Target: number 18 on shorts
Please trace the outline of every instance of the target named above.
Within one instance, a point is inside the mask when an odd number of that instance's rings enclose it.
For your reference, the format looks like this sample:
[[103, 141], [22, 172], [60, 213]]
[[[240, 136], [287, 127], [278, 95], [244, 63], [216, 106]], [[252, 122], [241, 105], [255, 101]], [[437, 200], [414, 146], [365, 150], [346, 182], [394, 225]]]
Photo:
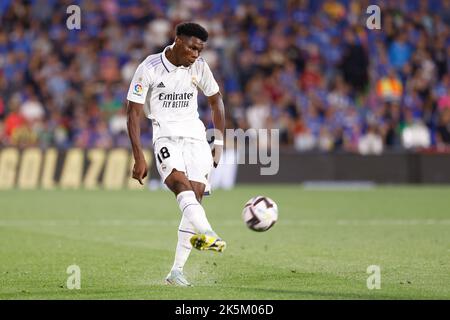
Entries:
[[189, 180], [207, 184], [207, 178], [213, 166], [213, 161], [210, 147], [206, 140], [200, 140], [192, 138], [182, 137], [161, 137], [154, 142], [154, 150], [157, 169], [164, 182], [174, 169], [185, 173]]

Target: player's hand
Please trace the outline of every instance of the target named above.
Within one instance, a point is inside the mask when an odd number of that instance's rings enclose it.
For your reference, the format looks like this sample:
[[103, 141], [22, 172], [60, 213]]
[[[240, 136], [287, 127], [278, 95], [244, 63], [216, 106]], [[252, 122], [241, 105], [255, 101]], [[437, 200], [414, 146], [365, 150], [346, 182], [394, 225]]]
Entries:
[[145, 160], [146, 159], [138, 159], [137, 161], [136, 159], [133, 168], [132, 177], [137, 180], [138, 180], [141, 185], [145, 184], [141, 181], [147, 176], [148, 169], [148, 166]]
[[223, 145], [214, 145], [213, 149], [212, 150], [213, 163], [215, 169], [218, 165], [222, 154], [223, 152]]

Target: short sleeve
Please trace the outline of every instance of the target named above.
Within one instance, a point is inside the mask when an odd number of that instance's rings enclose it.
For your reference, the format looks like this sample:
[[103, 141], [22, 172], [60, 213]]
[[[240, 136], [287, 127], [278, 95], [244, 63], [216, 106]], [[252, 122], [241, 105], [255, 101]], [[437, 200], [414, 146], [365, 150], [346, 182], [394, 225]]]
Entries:
[[200, 89], [201, 89], [205, 96], [211, 96], [219, 92], [219, 87], [208, 65], [204, 60], [203, 62], [203, 70], [202, 75], [198, 84]]
[[151, 85], [150, 76], [150, 70], [142, 64], [140, 64], [137, 69], [134, 75], [129, 88], [127, 96], [127, 100], [141, 104], [145, 103], [147, 93]]

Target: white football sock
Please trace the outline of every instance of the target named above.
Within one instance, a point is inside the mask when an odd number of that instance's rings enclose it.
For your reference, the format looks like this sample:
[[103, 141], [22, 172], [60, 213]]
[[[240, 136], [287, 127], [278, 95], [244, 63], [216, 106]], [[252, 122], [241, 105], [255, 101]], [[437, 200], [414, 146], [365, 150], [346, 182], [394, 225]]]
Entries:
[[183, 214], [178, 230], [178, 241], [176, 249], [175, 258], [174, 263], [171, 270], [177, 270], [182, 271], [185, 264], [188, 258], [192, 248], [192, 246], [190, 242], [190, 238], [195, 235], [195, 231], [192, 225]]
[[212, 230], [211, 226], [208, 221], [204, 210], [201, 204], [197, 200], [193, 191], [183, 191], [177, 195], [177, 199], [179, 207], [182, 212], [183, 216], [187, 218], [194, 228], [197, 233], [204, 234], [215, 234]]

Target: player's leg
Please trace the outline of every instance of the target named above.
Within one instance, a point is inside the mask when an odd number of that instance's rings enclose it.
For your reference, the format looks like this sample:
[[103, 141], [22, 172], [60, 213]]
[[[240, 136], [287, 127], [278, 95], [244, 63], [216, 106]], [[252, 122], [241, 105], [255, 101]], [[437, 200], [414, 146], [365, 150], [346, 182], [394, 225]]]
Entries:
[[205, 189], [205, 184], [201, 183], [202, 182], [192, 181], [190, 179], [189, 183], [190, 182], [192, 189], [194, 192], [199, 203], [202, 201]]
[[183, 215], [192, 225], [196, 233], [207, 234], [205, 233], [212, 234], [213, 232], [211, 226], [208, 221], [204, 210], [198, 199], [196, 194], [193, 190], [191, 182], [187, 178], [185, 173], [175, 170], [166, 178], [165, 182], [169, 189], [175, 194], [181, 211]]
[[[154, 150], [156, 162], [156, 166], [161, 177], [164, 183], [168, 184], [172, 191], [178, 193], [191, 189], [190, 183], [185, 177], [184, 169], [185, 171], [184, 161], [182, 155], [182, 140], [175, 138], [159, 138], [154, 145]], [[170, 271], [165, 280], [167, 284], [183, 286], [189, 286], [190, 284], [183, 275], [183, 268], [189, 256], [192, 249], [190, 238], [196, 233], [194, 228], [187, 218], [183, 214], [178, 230], [178, 238], [173, 266]]]
[[[223, 241], [219, 239], [212, 229], [207, 219], [203, 208], [200, 204], [201, 198], [203, 194], [204, 186], [194, 183], [194, 187], [187, 178], [185, 173], [174, 169], [170, 175], [165, 179], [165, 183], [176, 196], [182, 213], [181, 221], [178, 230], [178, 239], [174, 261], [172, 268], [166, 278], [166, 283], [183, 286], [190, 286], [183, 273], [183, 269], [192, 249], [193, 245], [197, 245], [197, 249], [204, 248], [201, 250], [209, 250], [222, 251], [225, 246]], [[202, 243], [201, 245], [198, 240], [194, 242], [192, 238], [198, 235], [200, 235]]]
[[[213, 230], [212, 232], [204, 234], [199, 233], [191, 237], [190, 241], [193, 247], [200, 250], [212, 250], [216, 251], [221, 252], [226, 248], [226, 244]], [[194, 192], [196, 196], [198, 201], [201, 202], [204, 192], [205, 188], [205, 184], [195, 181], [190, 181]]]
[[[189, 286], [190, 284], [183, 275], [183, 269], [192, 249], [193, 248], [191, 238], [201, 233], [204, 244], [202, 247], [206, 250], [222, 251], [224, 247], [223, 243], [220, 239], [218, 240], [207, 219], [205, 212], [198, 199], [191, 183], [187, 178], [184, 172], [173, 169], [171, 173], [165, 180], [165, 183], [176, 196], [182, 215], [181, 221], [178, 230], [178, 239], [173, 266], [170, 272], [166, 278], [166, 282], [170, 284], [174, 284], [182, 286]], [[202, 188], [195, 184], [194, 188], [199, 191], [197, 192], [202, 194], [204, 187]]]
[[166, 278], [166, 283], [184, 286], [190, 285], [183, 275], [183, 268], [190, 254], [192, 247], [191, 238], [200, 232], [203, 234], [214, 234], [210, 226], [203, 208], [200, 204], [193, 189], [191, 182], [186, 177], [182, 146], [184, 140], [175, 138], [160, 138], [155, 143], [155, 155], [157, 168], [164, 182], [168, 187], [176, 196], [182, 215], [181, 221], [178, 230], [178, 239], [175, 256], [174, 263], [171, 270]]
[[[192, 247], [190, 240], [191, 237], [196, 234], [195, 228], [183, 213], [181, 219], [177, 232], [178, 238], [174, 260], [171, 270], [166, 278], [166, 283], [178, 285], [183, 286], [190, 286], [190, 284], [185, 278], [183, 273], [183, 269], [189, 257]], [[169, 179], [169, 184], [174, 188], [178, 188], [181, 190], [188, 190], [189, 186], [184, 185], [182, 186], [175, 186], [171, 184]], [[180, 172], [173, 172], [174, 176], [172, 178], [180, 173], [184, 175], [184, 173]]]
[[[187, 177], [188, 178], [196, 198], [199, 203], [202, 199], [209, 174], [212, 168], [212, 157], [208, 142], [204, 141], [192, 139], [186, 139], [183, 151], [183, 155], [186, 167]], [[221, 252], [226, 248], [226, 244], [213, 230], [210, 225], [210, 230], [206, 232], [198, 230], [197, 234], [191, 238], [191, 242], [194, 248], [201, 250], [212, 250]]]

